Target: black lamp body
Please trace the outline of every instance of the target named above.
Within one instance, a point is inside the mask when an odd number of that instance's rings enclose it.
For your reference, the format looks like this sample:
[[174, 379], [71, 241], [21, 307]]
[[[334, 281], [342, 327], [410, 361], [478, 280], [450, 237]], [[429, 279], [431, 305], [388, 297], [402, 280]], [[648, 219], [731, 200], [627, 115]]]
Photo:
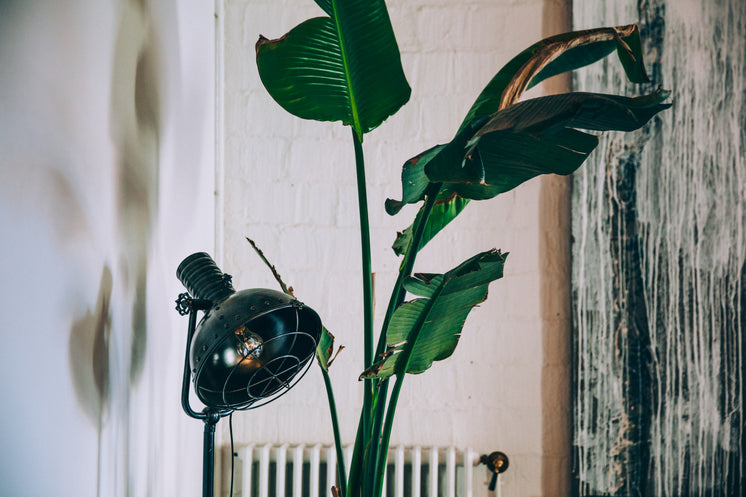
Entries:
[[296, 375], [302, 372], [313, 356], [321, 331], [321, 321], [315, 311], [285, 293], [268, 289], [252, 289], [236, 292], [232, 286], [230, 276], [223, 274], [207, 253], [195, 253], [184, 260], [177, 270], [177, 276], [193, 296], [209, 306], [191, 338], [189, 362], [197, 396], [207, 406], [219, 409], [241, 409], [263, 404], [287, 391]]
[[[204, 420], [203, 496], [211, 497], [214, 474], [214, 430], [219, 419], [238, 409], [249, 409], [268, 403], [288, 391], [307, 371], [319, 340], [322, 327], [320, 318], [313, 310], [285, 293], [267, 289], [252, 289], [236, 292], [232, 286], [230, 275], [223, 274], [207, 253], [195, 253], [185, 259], [177, 270], [177, 276], [190, 293], [182, 294], [177, 301], [177, 311], [190, 316], [182, 389], [182, 407], [189, 416]], [[190, 377], [193, 381], [197, 396], [206, 407], [202, 412], [196, 412], [190, 407], [189, 394]], [[196, 324], [197, 310], [205, 311], [202, 319]]]
[[282, 292], [266, 289], [251, 289], [233, 293], [208, 311], [199, 324], [191, 342], [190, 363], [197, 395], [204, 404], [218, 408], [244, 408], [289, 389], [291, 380], [300, 372], [313, 355], [321, 324], [315, 312]]

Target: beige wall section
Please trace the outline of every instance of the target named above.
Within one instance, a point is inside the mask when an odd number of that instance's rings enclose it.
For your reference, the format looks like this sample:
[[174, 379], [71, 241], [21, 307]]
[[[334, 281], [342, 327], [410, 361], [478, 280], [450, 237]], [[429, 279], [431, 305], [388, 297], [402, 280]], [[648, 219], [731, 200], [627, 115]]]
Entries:
[[[570, 201], [571, 182], [568, 176], [548, 175], [540, 179], [540, 212], [539, 216], [540, 244], [541, 303], [543, 358], [541, 381], [542, 408], [542, 494], [546, 497], [565, 497], [570, 495], [571, 427], [570, 391], [571, 375], [571, 300]], [[544, 35], [549, 36], [571, 30], [571, 2], [567, 0], [546, 0], [543, 13]], [[571, 78], [566, 74], [546, 81], [545, 88], [546, 93], [563, 93], [571, 90]]]
[[[473, 254], [494, 247], [510, 252], [504, 278], [491, 285], [489, 299], [471, 314], [454, 356], [404, 383], [392, 444], [469, 446], [482, 453], [500, 449], [511, 457], [511, 466], [503, 479], [503, 496], [564, 495], [567, 465], [566, 396], [567, 252], [565, 202], [567, 183], [553, 179], [530, 182], [494, 200], [474, 203], [421, 254], [416, 271], [444, 272]], [[224, 184], [217, 186], [224, 213], [224, 269], [233, 275], [237, 287], [275, 286], [271, 276], [244, 240], [245, 235], [254, 239], [295, 289], [299, 298], [314, 307], [345, 349], [331, 371], [339, 407], [344, 441], [353, 442], [361, 397], [361, 385], [355, 380], [362, 368], [360, 264], [354, 162], [349, 128], [336, 124], [303, 121], [289, 115], [270, 99], [259, 80], [254, 63], [254, 43], [260, 34], [277, 38], [302, 21], [322, 13], [311, 0], [260, 1], [234, 0], [224, 3]], [[390, 248], [396, 232], [412, 222], [413, 208], [389, 218], [383, 210], [384, 199], [401, 196], [400, 172], [403, 161], [431, 146], [449, 140], [479, 92], [500, 67], [521, 50], [546, 35], [557, 32], [566, 18], [560, 2], [476, 0], [472, 1], [412, 0], [387, 2], [413, 96], [407, 105], [364, 140], [372, 234], [373, 269], [376, 273], [376, 322], [379, 326], [399, 262]], [[331, 443], [332, 438], [322, 379], [314, 368], [294, 390], [271, 405], [235, 416], [234, 427], [237, 444], [268, 442]], [[476, 495], [486, 495], [486, 487], [481, 484]]]

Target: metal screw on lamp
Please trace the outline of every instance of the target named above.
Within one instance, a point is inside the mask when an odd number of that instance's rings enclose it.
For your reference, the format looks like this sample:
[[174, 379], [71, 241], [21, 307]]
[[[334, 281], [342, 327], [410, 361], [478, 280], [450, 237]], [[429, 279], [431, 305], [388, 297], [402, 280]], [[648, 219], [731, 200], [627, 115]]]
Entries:
[[[177, 268], [177, 277], [190, 292], [179, 295], [176, 308], [183, 315], [190, 314], [182, 388], [182, 407], [188, 416], [205, 421], [203, 464], [203, 496], [212, 497], [214, 473], [214, 430], [219, 419], [237, 410], [252, 409], [273, 401], [294, 386], [308, 369], [321, 333], [321, 320], [314, 310], [282, 292], [266, 289], [249, 289], [236, 292], [232, 285], [230, 275], [224, 274], [208, 254], [202, 252], [189, 255]], [[200, 413], [192, 409], [189, 398], [189, 378], [193, 379], [195, 392], [205, 407]], [[205, 312], [197, 325], [197, 311]]]

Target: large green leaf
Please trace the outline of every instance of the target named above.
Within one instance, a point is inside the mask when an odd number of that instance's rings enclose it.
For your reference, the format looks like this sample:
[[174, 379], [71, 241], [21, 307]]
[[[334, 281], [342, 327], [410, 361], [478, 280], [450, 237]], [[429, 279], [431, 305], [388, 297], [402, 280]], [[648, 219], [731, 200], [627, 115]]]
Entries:
[[[482, 126], [466, 144], [460, 139], [439, 147], [440, 153], [422, 165], [424, 175], [430, 182], [443, 184], [439, 198], [425, 227], [418, 249], [422, 247], [462, 211], [470, 199], [479, 200], [488, 199], [505, 192], [538, 175], [551, 173], [565, 175], [573, 173], [596, 147], [599, 138], [574, 128], [601, 131], [616, 130], [631, 131], [641, 127], [656, 114], [671, 105], [662, 103], [669, 95], [663, 90], [658, 90], [648, 95], [633, 98], [610, 95], [583, 93], [570, 93], [537, 98], [518, 103], [496, 113], [488, 119], [481, 117], [474, 120]], [[397, 254], [401, 254], [408, 249], [412, 236], [412, 225], [398, 235], [392, 247]], [[463, 146], [458, 153], [451, 151], [454, 144]], [[442, 152], [450, 150], [450, 157]]]
[[467, 114], [459, 129], [462, 129], [475, 118], [491, 114], [517, 102], [525, 90], [552, 76], [577, 69], [593, 63], [605, 57], [615, 50], [630, 81], [637, 83], [643, 83], [649, 81], [644, 66], [638, 27], [634, 25], [609, 27], [565, 33], [547, 38], [525, 49], [504, 66], [488, 84], [478, 97]]
[[552, 95], [528, 100], [518, 103], [492, 115], [473, 136], [468, 144], [472, 145], [486, 135], [493, 132], [510, 130], [535, 134], [548, 133], [567, 127], [599, 131], [617, 130], [622, 131], [633, 131], [641, 127], [656, 114], [671, 105], [662, 103], [670, 96], [667, 91], [659, 88], [652, 93], [636, 97], [580, 92]]
[[363, 134], [375, 128], [408, 101], [411, 91], [403, 72], [399, 52], [384, 0], [317, 0], [317, 4], [329, 15], [305, 21], [280, 38], [271, 41], [261, 36], [256, 45], [257, 63], [261, 80], [272, 97], [285, 109], [298, 117], [323, 121], [340, 121], [353, 127], [361, 141]]
[[486, 299], [489, 282], [502, 277], [504, 262], [507, 256], [494, 249], [476, 255], [445, 274], [417, 274], [405, 280], [404, 287], [408, 292], [421, 298], [406, 302], [396, 309], [388, 326], [386, 337], [389, 347], [383, 357], [362, 373], [361, 378], [386, 378], [396, 374], [425, 372], [435, 361], [443, 360], [452, 354], [457, 344], [466, 318], [472, 308]]
[[414, 204], [423, 199], [424, 194], [431, 182], [425, 173], [425, 168], [432, 163], [436, 163], [444, 167], [452, 163], [461, 163], [463, 156], [463, 152], [468, 142], [488, 120], [489, 116], [474, 119], [467, 126], [458, 133], [450, 143], [435, 146], [406, 161], [402, 168], [402, 201], [387, 199], [386, 204], [387, 214], [394, 215], [400, 211], [404, 204]]
[[[419, 245], [418, 250], [425, 246], [432, 238], [465, 208], [469, 200], [460, 196], [453, 191], [447, 188], [442, 188], [440, 191], [423, 230]], [[408, 249], [413, 239], [413, 225], [419, 221], [417, 217], [415, 223], [406, 228], [403, 232], [398, 233], [395, 241], [392, 247], [396, 255], [403, 255]], [[421, 216], [421, 210], [417, 216]]]
[[[386, 207], [389, 214], [395, 215], [405, 203], [416, 203], [421, 200], [430, 182], [440, 182], [434, 177], [428, 177], [425, 171], [439, 173], [448, 170], [448, 177], [460, 185], [445, 185], [443, 195], [427, 222], [420, 245], [422, 247], [464, 209], [470, 199], [491, 198], [541, 173], [556, 172], [564, 174], [580, 165], [575, 159], [585, 158], [593, 139], [580, 138], [576, 133], [564, 133], [564, 138], [569, 140], [575, 154], [562, 154], [568, 158], [568, 163], [554, 165], [544, 164], [543, 168], [530, 166], [526, 171], [514, 171], [511, 177], [495, 181], [499, 184], [489, 185], [480, 183], [484, 167], [480, 161], [465, 160], [467, 145], [477, 133], [482, 133], [486, 122], [494, 120], [494, 113], [513, 104], [525, 90], [551, 76], [579, 68], [601, 59], [616, 49], [624, 70], [632, 82], [647, 82], [642, 55], [639, 31], [635, 25], [563, 33], [543, 40], [523, 51], [506, 64], [487, 85], [469, 111], [453, 140], [449, 143], [436, 146], [406, 162], [402, 171], [402, 201], [387, 199]], [[397, 255], [404, 252], [411, 242], [412, 225], [398, 235], [393, 247]], [[514, 148], [506, 148], [502, 154], [487, 143], [482, 151], [495, 160]], [[552, 149], [550, 139], [544, 138], [542, 150]], [[527, 145], [534, 145], [529, 138], [521, 137], [522, 142]], [[556, 142], [553, 149], [561, 149], [566, 143]], [[526, 112], [528, 107], [518, 107], [517, 111]], [[603, 121], [604, 116], [597, 115], [592, 116]], [[595, 126], [586, 129], [601, 129]]]
[[586, 93], [573, 93], [547, 96], [518, 103], [494, 114], [467, 144], [462, 165], [432, 162], [424, 169], [430, 181], [444, 183], [462, 197], [473, 199], [486, 199], [507, 191], [540, 174], [552, 173], [565, 175], [573, 172], [579, 167], [599, 142], [596, 136], [579, 131], [575, 128], [603, 131], [614, 130], [631, 131], [639, 128], [657, 113], [671, 105], [662, 103], [668, 96], [667, 92], [659, 90], [651, 94], [635, 98]]
[[385, 203], [385, 209], [389, 215], [394, 215], [398, 213], [405, 204], [413, 204], [422, 200], [425, 192], [430, 183], [424, 172], [424, 165], [428, 163], [433, 158], [438, 156], [447, 145], [437, 145], [406, 161], [403, 166], [401, 178], [403, 187], [403, 197], [401, 201], [391, 199], [387, 199]]
[[338, 354], [345, 346], [341, 346], [334, 352], [334, 345], [335, 337], [330, 333], [326, 327], [322, 326], [322, 331], [316, 350], [316, 356], [320, 366], [323, 370], [328, 372], [329, 368]]
[[[470, 109], [450, 144], [438, 145], [408, 160], [402, 167], [403, 201], [387, 200], [387, 211], [392, 215], [398, 212], [402, 204], [419, 202], [427, 186], [427, 179], [423, 169], [431, 161], [455, 161], [460, 164], [463, 156], [459, 147], [472, 138], [482, 127], [487, 118], [499, 110], [515, 103], [525, 90], [551, 76], [574, 70], [602, 59], [615, 49], [630, 80], [634, 82], [647, 82], [647, 76], [644, 68], [639, 31], [636, 25], [609, 27], [565, 33], [547, 38], [527, 48], [502, 67], [480, 94]], [[510, 96], [502, 97], [507, 89]]]

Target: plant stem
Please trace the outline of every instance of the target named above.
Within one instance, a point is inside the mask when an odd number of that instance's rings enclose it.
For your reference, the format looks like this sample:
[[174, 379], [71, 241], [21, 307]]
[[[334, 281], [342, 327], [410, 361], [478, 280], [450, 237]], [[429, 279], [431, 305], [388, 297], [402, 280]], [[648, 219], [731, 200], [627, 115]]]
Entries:
[[385, 470], [390, 437], [399, 396], [401, 389], [412, 355], [414, 348], [427, 316], [432, 308], [432, 303], [437, 299], [438, 295], [442, 290], [441, 286], [430, 299], [424, 314], [419, 317], [413, 329], [419, 330], [412, 341], [410, 332], [407, 342], [406, 349], [401, 352], [404, 364], [396, 376], [396, 381], [388, 404], [381, 442], [379, 457], [376, 463], [377, 468], [376, 475], [381, 475], [376, 480], [376, 484], [374, 497], [380, 497], [382, 488], [382, 477]]
[[371, 413], [375, 416], [372, 422], [372, 433], [366, 456], [366, 481], [372, 482], [368, 490], [368, 495], [375, 496], [373, 492], [374, 488], [372, 483], [377, 481], [375, 471], [377, 467], [378, 453], [383, 420], [382, 413], [385, 407], [387, 398], [387, 385], [385, 381], [378, 383], [374, 392], [373, 400], [371, 408], [375, 413]]
[[[383, 426], [383, 415], [384, 417], [388, 388], [388, 379], [379, 383], [376, 393], [375, 406], [375, 419], [373, 425], [373, 432], [371, 440], [371, 463], [367, 469], [370, 475], [369, 480], [375, 482], [382, 481], [382, 476], [378, 477], [375, 472], [379, 466], [379, 461], [381, 457], [381, 433]], [[373, 492], [372, 497], [380, 496], [380, 493]]]
[[[363, 298], [364, 310], [364, 370], [373, 364], [373, 296], [369, 221], [363, 149], [362, 142], [353, 128], [352, 135], [355, 153], [361, 242]], [[362, 427], [362, 446], [363, 450], [369, 446], [371, 431], [371, 409], [374, 385], [373, 381], [364, 381], [363, 407], [361, 419]], [[366, 493], [365, 473], [363, 473], [363, 492]]]
[[388, 450], [393, 422], [399, 395], [404, 378], [407, 373], [402, 373], [397, 376], [386, 413], [386, 419], [384, 424], [378, 456], [376, 462], [376, 472], [374, 497], [380, 497], [382, 494], [383, 476], [386, 469]]
[[362, 428], [363, 424], [362, 419], [363, 413], [361, 413], [361, 418], [358, 424], [358, 428], [355, 440], [348, 481], [347, 488], [350, 494], [342, 497], [360, 497], [362, 494], [360, 490], [361, 484], [361, 471], [363, 451], [362, 444]]
[[373, 360], [373, 303], [372, 280], [370, 237], [364, 159], [362, 144], [353, 129], [352, 134], [355, 152], [358, 196], [360, 228], [361, 244], [362, 268], [364, 308], [364, 367], [369, 367]]
[[339, 426], [336, 404], [330, 379], [328, 372], [323, 368], [321, 368], [327, 395], [330, 410], [337, 461], [337, 468], [339, 477], [341, 496], [347, 497], [346, 491], [347, 479], [347, 475], [345, 465]]
[[389, 322], [396, 309], [403, 302], [405, 295], [403, 284], [404, 279], [410, 275], [418, 252], [423, 233], [433, 207], [436, 201], [441, 188], [442, 184], [431, 184], [427, 193], [425, 203], [416, 216], [413, 236], [411, 244], [405, 253], [395, 285], [391, 295], [378, 344], [376, 350], [377, 355], [383, 354], [386, 347], [386, 333]]
[[[373, 479], [375, 486], [373, 497], [380, 497], [382, 490], [383, 474], [385, 470], [388, 453], [389, 442], [398, 398], [405, 373], [401, 373], [397, 379], [389, 401], [388, 409], [385, 409], [388, 386], [388, 379], [381, 382], [378, 387], [374, 427], [375, 431], [372, 440], [373, 447], [371, 451], [375, 456]], [[386, 343], [386, 334], [389, 322], [395, 310], [403, 302], [405, 295], [403, 281], [412, 271], [424, 230], [441, 188], [441, 184], [432, 184], [429, 189], [425, 203], [416, 217], [413, 238], [410, 246], [405, 253], [387, 310], [377, 348], [377, 354], [381, 354], [385, 351]], [[386, 419], [383, 423], [384, 409], [386, 413]]]

